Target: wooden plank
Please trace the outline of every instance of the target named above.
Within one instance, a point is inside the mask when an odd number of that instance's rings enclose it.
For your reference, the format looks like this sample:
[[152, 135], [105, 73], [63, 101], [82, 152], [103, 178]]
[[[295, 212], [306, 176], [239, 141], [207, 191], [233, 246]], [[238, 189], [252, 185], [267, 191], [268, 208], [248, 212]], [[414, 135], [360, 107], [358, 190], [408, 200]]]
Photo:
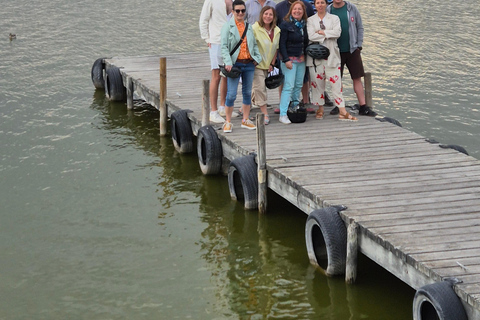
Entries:
[[[349, 209], [339, 213], [345, 222], [358, 227], [358, 243], [360, 251], [414, 288], [452, 276], [465, 281], [454, 288], [466, 307], [470, 318], [480, 318], [480, 165], [478, 160], [450, 149], [442, 149], [436, 144], [427, 143], [424, 137], [400, 127], [368, 117], [361, 117], [357, 123], [339, 122], [337, 116], [328, 115], [321, 121], [314, 120], [314, 115], [309, 115], [305, 123], [286, 126], [278, 122], [279, 115], [273, 113], [273, 108], [268, 108], [271, 124], [265, 127], [267, 184], [269, 188], [277, 193], [306, 213], [323, 206], [339, 204], [347, 205]], [[189, 109], [194, 111], [188, 115], [195, 134], [202, 123], [202, 83], [211, 77], [207, 51], [199, 53], [166, 55], [168, 77], [166, 102], [169, 114], [177, 109]], [[128, 76], [132, 78], [135, 94], [158, 108], [159, 92], [159, 56], [116, 58], [106, 59], [106, 64], [120, 67], [125, 84]], [[240, 129], [240, 118], [233, 118], [234, 132], [227, 134], [217, 131], [227, 162], [237, 157], [258, 151], [255, 132]], [[269, 90], [270, 105], [278, 105], [278, 90]], [[350, 273], [349, 279], [354, 279], [354, 264], [350, 263]], [[237, 99], [235, 106], [241, 106], [241, 99]], [[252, 110], [253, 117], [260, 110]], [[213, 124], [219, 130], [221, 125]]]

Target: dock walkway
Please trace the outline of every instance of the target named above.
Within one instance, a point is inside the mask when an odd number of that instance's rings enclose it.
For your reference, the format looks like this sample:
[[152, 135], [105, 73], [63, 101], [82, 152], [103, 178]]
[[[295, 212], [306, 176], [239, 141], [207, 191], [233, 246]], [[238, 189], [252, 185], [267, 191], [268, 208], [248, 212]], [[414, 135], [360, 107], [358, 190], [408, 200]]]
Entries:
[[[451, 277], [462, 281], [453, 288], [462, 301], [469, 319], [480, 319], [480, 161], [451, 149], [444, 149], [427, 141], [424, 137], [395, 125], [360, 115], [358, 122], [341, 122], [327, 112], [324, 120], [317, 120], [310, 114], [305, 123], [286, 125], [279, 123], [278, 116], [269, 108], [271, 124], [266, 126], [267, 186], [309, 215], [314, 209], [335, 205], [346, 205], [348, 209], [340, 213], [346, 224], [354, 222], [358, 223], [358, 247], [361, 252], [415, 289]], [[208, 53], [167, 55], [167, 101], [169, 114], [180, 109], [190, 109], [189, 117], [195, 134], [201, 126], [202, 113], [202, 80], [210, 78]], [[159, 57], [107, 58], [106, 65], [119, 67], [124, 78], [132, 77], [136, 93], [151, 105], [159, 106]], [[240, 117], [233, 120], [233, 133], [224, 134], [221, 129], [217, 131], [223, 147], [224, 156], [230, 160], [256, 151], [257, 145], [255, 131], [240, 128]], [[278, 102], [278, 90], [268, 92], [273, 104]], [[242, 100], [240, 93], [236, 103]], [[253, 110], [252, 115], [260, 111]]]

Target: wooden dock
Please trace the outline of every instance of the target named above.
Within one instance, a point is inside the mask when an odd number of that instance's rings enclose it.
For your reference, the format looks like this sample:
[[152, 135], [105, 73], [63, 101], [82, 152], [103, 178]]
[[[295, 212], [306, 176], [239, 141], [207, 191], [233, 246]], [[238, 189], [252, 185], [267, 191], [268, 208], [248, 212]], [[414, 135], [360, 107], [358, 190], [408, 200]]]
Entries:
[[[415, 289], [450, 278], [455, 278], [462, 282], [454, 284], [454, 291], [461, 300], [469, 319], [480, 319], [480, 161], [454, 150], [440, 148], [438, 144], [427, 142], [424, 137], [395, 125], [360, 115], [358, 122], [341, 122], [327, 112], [324, 120], [315, 120], [314, 115], [308, 115], [306, 123], [285, 125], [278, 122], [278, 116], [269, 108], [271, 124], [265, 127], [267, 181], [268, 187], [309, 215], [315, 209], [342, 204], [349, 209], [339, 212], [346, 226], [355, 225], [359, 251]], [[167, 55], [167, 96], [168, 114], [181, 109], [193, 110], [188, 114], [195, 136], [202, 125], [202, 81], [210, 78], [208, 53]], [[107, 67], [115, 66], [120, 68], [125, 85], [131, 79], [136, 94], [153, 106], [159, 107], [159, 56], [146, 57], [114, 58], [105, 60]], [[240, 128], [240, 117], [232, 120], [234, 127], [232, 133], [217, 132], [222, 144], [224, 157], [231, 160], [257, 151], [256, 132]], [[273, 104], [278, 103], [278, 90], [271, 90], [268, 95]], [[239, 93], [236, 103], [242, 100]], [[260, 110], [252, 110], [252, 116]]]

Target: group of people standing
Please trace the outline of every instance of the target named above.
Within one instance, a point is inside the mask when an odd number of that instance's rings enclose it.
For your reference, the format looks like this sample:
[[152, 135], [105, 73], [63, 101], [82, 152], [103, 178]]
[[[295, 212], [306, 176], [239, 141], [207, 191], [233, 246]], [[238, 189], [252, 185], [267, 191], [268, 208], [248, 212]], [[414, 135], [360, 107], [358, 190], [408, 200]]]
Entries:
[[[332, 113], [338, 112], [339, 120], [358, 121], [346, 111], [342, 91], [342, 77], [345, 64], [349, 70], [360, 107], [359, 114], [374, 116], [376, 115], [365, 103], [365, 97], [361, 80], [364, 73], [360, 52], [362, 48], [363, 36], [363, 27], [360, 15], [356, 7], [349, 2], [342, 0], [330, 0], [331, 4], [324, 0], [315, 0], [314, 8], [305, 0], [285, 0], [277, 4], [272, 0], [233, 0], [205, 0], [200, 18], [200, 26], [201, 36], [208, 44], [211, 63], [210, 101], [211, 107], [210, 122], [223, 123], [223, 132], [232, 132], [233, 127], [231, 119], [239, 115], [233, 109], [240, 78], [242, 85], [242, 128], [257, 129], [249, 117], [252, 102], [260, 107], [265, 116], [265, 125], [270, 122], [267, 110], [267, 94], [265, 79], [278, 63], [285, 79], [280, 89], [280, 123], [291, 124], [286, 112], [291, 102], [300, 102], [300, 93], [308, 101], [310, 89], [312, 92], [312, 104], [317, 105], [315, 119], [323, 119], [324, 111], [326, 82], [330, 82], [335, 107]], [[327, 59], [314, 59], [306, 54], [306, 48], [311, 43], [319, 43], [328, 48], [330, 53]], [[220, 66], [224, 67], [226, 74], [234, 70], [240, 75], [236, 77], [221, 77]], [[217, 105], [219, 87], [220, 89], [220, 106]]]

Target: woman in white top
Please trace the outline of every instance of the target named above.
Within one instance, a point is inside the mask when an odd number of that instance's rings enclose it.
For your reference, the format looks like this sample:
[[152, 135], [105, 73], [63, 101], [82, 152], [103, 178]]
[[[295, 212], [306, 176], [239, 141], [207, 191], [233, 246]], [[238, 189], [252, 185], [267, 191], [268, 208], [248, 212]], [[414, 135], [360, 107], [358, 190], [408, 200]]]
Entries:
[[327, 4], [326, 0], [315, 0], [315, 7], [317, 10], [317, 14], [310, 17], [307, 21], [307, 30], [309, 39], [311, 43], [319, 43], [328, 48], [330, 52], [328, 59], [314, 59], [308, 55], [306, 64], [309, 68], [311, 82], [313, 102], [319, 106], [316, 112], [316, 119], [322, 119], [324, 114], [325, 97], [324, 96], [326, 81], [331, 84], [334, 105], [339, 108], [339, 120], [350, 121], [357, 121], [358, 119], [349, 114], [345, 108], [345, 104], [342, 92], [342, 86], [340, 70], [341, 59], [337, 41], [341, 33], [341, 27], [339, 17], [326, 12]]

